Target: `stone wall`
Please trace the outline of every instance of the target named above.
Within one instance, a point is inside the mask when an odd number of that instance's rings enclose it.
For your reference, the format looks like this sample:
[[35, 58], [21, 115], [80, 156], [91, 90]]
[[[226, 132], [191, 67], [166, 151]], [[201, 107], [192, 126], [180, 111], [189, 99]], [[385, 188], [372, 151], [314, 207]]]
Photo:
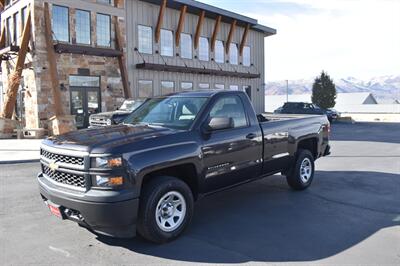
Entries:
[[[31, 52], [28, 54], [26, 63], [30, 66], [23, 71], [23, 83], [27, 93], [25, 93], [25, 106], [26, 128], [42, 128], [51, 129], [49, 119], [55, 115], [55, 111], [54, 104], [51, 81], [49, 73], [49, 66], [46, 48], [44, 12], [44, 4], [40, 1], [34, 1]], [[70, 102], [69, 75], [78, 75], [78, 69], [88, 69], [91, 76], [100, 76], [101, 84], [101, 89], [102, 111], [115, 110], [124, 100], [123, 89], [117, 58], [109, 58], [94, 56], [71, 54], [57, 54], [57, 69], [59, 81], [65, 89], [61, 90], [63, 110], [66, 115], [70, 114]], [[10, 60], [2, 63], [4, 92], [8, 87], [8, 83], [7, 79], [8, 75], [14, 68], [14, 61]], [[70, 32], [71, 40], [75, 40], [75, 9], [70, 7]], [[92, 47], [96, 45], [96, 14], [92, 11], [91, 16]], [[122, 35], [125, 36], [125, 25], [124, 18], [119, 18]], [[111, 38], [112, 36], [112, 46], [114, 49], [115, 37], [114, 26], [112, 24]], [[124, 7], [124, 2], [120, 1], [119, 7]], [[94, 0], [88, 0], [92, 2], [97, 2]]]
[[[61, 91], [62, 101], [64, 103], [63, 108], [65, 114], [70, 114], [70, 102], [69, 75], [77, 75], [79, 68], [89, 69], [92, 76], [100, 76], [101, 84], [101, 89], [102, 111], [114, 110], [123, 102], [123, 88], [117, 59], [103, 57], [72, 54], [57, 54], [57, 66], [59, 82], [65, 86], [66, 90]], [[48, 62], [46, 48], [44, 26], [44, 8], [42, 3], [35, 3], [35, 56], [34, 63], [36, 71], [36, 81], [40, 90], [38, 94], [38, 110], [41, 127], [47, 128], [48, 119], [55, 115], [52, 94], [51, 82], [48, 71]], [[71, 39], [75, 39], [75, 9], [70, 8], [70, 31]], [[96, 44], [96, 16], [93, 11], [91, 16], [92, 34], [92, 43]], [[113, 38], [115, 34], [112, 27], [111, 37]], [[121, 24], [124, 25], [123, 20]]]

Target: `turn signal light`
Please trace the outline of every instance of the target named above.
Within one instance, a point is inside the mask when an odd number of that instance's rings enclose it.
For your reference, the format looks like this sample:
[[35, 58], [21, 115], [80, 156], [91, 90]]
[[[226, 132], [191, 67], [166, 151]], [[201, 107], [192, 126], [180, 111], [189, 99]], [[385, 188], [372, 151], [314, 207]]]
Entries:
[[123, 184], [123, 177], [112, 177], [110, 178], [109, 179], [109, 184], [112, 186], [118, 186]]
[[108, 166], [112, 168], [114, 167], [118, 167], [122, 166], [122, 158], [118, 157], [116, 158], [112, 158], [108, 160]]

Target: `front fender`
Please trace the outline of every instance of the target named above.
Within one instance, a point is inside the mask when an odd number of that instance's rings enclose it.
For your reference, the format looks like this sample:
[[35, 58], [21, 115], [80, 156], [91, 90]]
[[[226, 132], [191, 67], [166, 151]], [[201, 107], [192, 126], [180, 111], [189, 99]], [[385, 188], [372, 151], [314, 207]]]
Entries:
[[145, 176], [153, 172], [172, 167], [187, 164], [191, 164], [195, 167], [197, 175], [201, 176], [201, 151], [198, 145], [195, 141], [186, 141], [188, 142], [183, 142], [154, 147], [129, 153], [124, 156], [128, 164], [128, 169], [139, 194], [140, 195], [143, 180]]

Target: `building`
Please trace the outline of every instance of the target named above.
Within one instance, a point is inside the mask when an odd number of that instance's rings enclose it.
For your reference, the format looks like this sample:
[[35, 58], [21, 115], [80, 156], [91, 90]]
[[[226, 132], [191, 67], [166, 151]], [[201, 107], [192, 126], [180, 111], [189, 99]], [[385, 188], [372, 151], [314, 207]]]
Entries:
[[[348, 109], [356, 106], [367, 105], [377, 105], [378, 103], [372, 93], [368, 93], [361, 92], [363, 93], [337, 93], [336, 104], [334, 108], [341, 112]], [[290, 95], [269, 95], [265, 96], [265, 108], [267, 112], [272, 112], [283, 105], [286, 101], [293, 102], [311, 102], [312, 94], [292, 94]]]
[[[71, 128], [60, 129], [61, 125], [74, 122], [78, 128], [87, 127], [89, 114], [105, 111], [115, 110], [126, 97], [142, 98], [166, 94], [175, 91], [199, 89], [245, 90], [252, 100], [257, 111], [264, 111], [264, 85], [265, 81], [264, 54], [264, 37], [276, 34], [276, 30], [259, 24], [253, 19], [192, 0], [0, 0], [2, 31], [0, 46], [3, 92], [10, 95], [3, 97], [3, 118], [11, 119], [11, 102], [16, 101], [19, 112], [14, 112], [23, 122], [23, 126], [30, 129], [44, 128], [56, 134]], [[20, 83], [16, 82], [19, 66], [22, 70]], [[25, 31], [30, 20], [30, 30]]]

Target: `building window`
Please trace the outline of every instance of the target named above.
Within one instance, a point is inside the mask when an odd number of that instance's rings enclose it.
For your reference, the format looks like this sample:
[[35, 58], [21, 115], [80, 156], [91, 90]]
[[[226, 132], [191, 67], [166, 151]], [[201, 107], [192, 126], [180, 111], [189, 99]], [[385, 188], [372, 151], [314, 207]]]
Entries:
[[200, 37], [199, 42], [199, 59], [203, 61], [209, 61], [209, 43], [208, 39], [204, 37]]
[[250, 66], [251, 64], [251, 48], [249, 46], [245, 46], [243, 50], [243, 65], [246, 66]]
[[91, 43], [91, 30], [90, 13], [89, 11], [77, 10], [76, 11], [76, 23], [75, 27], [76, 35], [76, 42], [79, 44], [85, 44], [90, 45]]
[[229, 89], [233, 91], [238, 91], [239, 90], [239, 86], [237, 85], [230, 85]]
[[234, 65], [238, 65], [238, 49], [237, 44], [233, 43], [231, 43], [230, 46], [230, 50], [229, 59], [230, 63]]
[[111, 5], [112, 3], [112, 1], [110, 0], [97, 0], [97, 3]]
[[220, 90], [224, 90], [225, 89], [225, 85], [223, 84], [215, 84], [215, 89]]
[[100, 87], [100, 77], [96, 76], [86, 76], [70, 75], [69, 78], [69, 86], [72, 87], [89, 87], [96, 88]]
[[138, 94], [139, 98], [146, 98], [153, 97], [153, 81], [149, 80], [139, 80], [138, 85]]
[[210, 89], [210, 84], [208, 83], [199, 83], [198, 87], [199, 85], [199, 89]]
[[161, 84], [161, 94], [164, 95], [169, 94], [174, 92], [174, 82], [170, 81], [162, 81]]
[[223, 41], [217, 40], [215, 44], [215, 62], [219, 63], [223, 63], [225, 62], [224, 53], [225, 55], [224, 49], [224, 45]]
[[4, 108], [3, 107], [3, 86], [1, 82], [0, 83], [0, 109]]
[[14, 43], [18, 45], [19, 41], [20, 33], [20, 25], [19, 18], [19, 14], [18, 12], [13, 15], [13, 39]]
[[6, 20], [6, 27], [7, 31], [6, 36], [6, 42], [7, 46], [10, 46], [13, 42], [12, 37], [13, 39], [12, 30], [12, 17], [8, 17]]
[[68, 7], [59, 6], [57, 5], [53, 5], [52, 10], [52, 28], [56, 41], [67, 42], [71, 41], [70, 40], [69, 33], [69, 11]]
[[101, 14], [97, 14], [96, 25], [97, 46], [111, 47], [111, 18], [109, 15]]
[[182, 33], [181, 34], [181, 42], [180, 47], [181, 47], [180, 51], [181, 53], [181, 57], [187, 59], [192, 59], [193, 55], [192, 48], [192, 37], [190, 34]]
[[161, 55], [164, 56], [173, 56], [173, 32], [169, 30], [166, 30], [162, 29], [161, 32], [161, 41], [160, 39], [161, 47]]
[[25, 26], [26, 20], [28, 14], [27, 13], [27, 9], [28, 11], [27, 7], [25, 7], [21, 9], [21, 23], [23, 28], [21, 29], [23, 30]]
[[138, 49], [140, 53], [151, 54], [153, 53], [152, 48], [153, 43], [152, 34], [152, 28], [148, 26], [138, 25]]
[[182, 91], [193, 90], [193, 83], [191, 82], [181, 82], [181, 89]]

